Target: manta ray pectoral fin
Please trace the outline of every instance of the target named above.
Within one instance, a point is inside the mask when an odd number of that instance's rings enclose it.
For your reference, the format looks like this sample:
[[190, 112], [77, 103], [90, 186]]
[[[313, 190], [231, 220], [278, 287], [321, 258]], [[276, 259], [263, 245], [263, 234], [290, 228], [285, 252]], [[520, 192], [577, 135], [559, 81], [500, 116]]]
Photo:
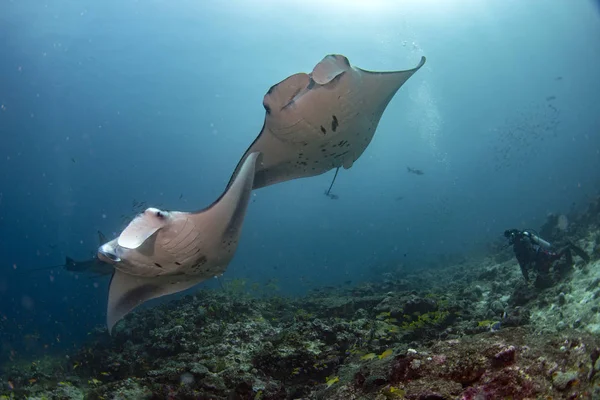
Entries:
[[350, 65], [349, 61], [345, 56], [339, 55], [328, 55], [314, 67], [311, 76], [312, 78], [317, 84], [324, 85], [330, 82], [341, 74], [350, 69]]
[[136, 249], [142, 245], [147, 240], [160, 229], [164, 227], [168, 221], [168, 218], [165, 213], [153, 208], [148, 208], [147, 210], [137, 216], [130, 223], [122, 232], [119, 237], [117, 242], [119, 246], [129, 249]]
[[197, 224], [201, 224], [205, 229], [213, 229], [216, 231], [229, 232], [238, 234], [244, 219], [253, 186], [256, 166], [262, 158], [262, 154], [258, 152], [252, 152], [245, 160], [237, 175], [231, 184], [217, 201], [207, 209], [198, 213], [198, 218], [203, 220]]
[[110, 334], [115, 324], [136, 307], [149, 300], [185, 290], [197, 284], [207, 278], [204, 276], [191, 276], [187, 275], [169, 276], [145, 277], [130, 275], [116, 269], [111, 279], [109, 291], [107, 314], [107, 326]]
[[406, 81], [424, 65], [426, 61], [426, 57], [422, 56], [418, 65], [412, 69], [399, 71], [381, 72], [374, 72], [355, 67], [355, 69], [361, 73], [363, 81], [362, 91], [367, 103], [380, 104], [380, 113], [382, 113], [389, 102], [394, 95]]

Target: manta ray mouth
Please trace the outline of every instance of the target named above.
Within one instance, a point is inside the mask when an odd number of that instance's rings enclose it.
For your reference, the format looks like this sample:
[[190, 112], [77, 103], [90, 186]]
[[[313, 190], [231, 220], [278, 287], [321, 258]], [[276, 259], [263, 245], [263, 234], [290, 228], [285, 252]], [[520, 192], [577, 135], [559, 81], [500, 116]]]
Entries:
[[115, 264], [121, 261], [120, 257], [114, 252], [115, 249], [111, 246], [107, 246], [107, 244], [101, 246], [98, 251], [98, 258], [102, 261], [112, 264]]

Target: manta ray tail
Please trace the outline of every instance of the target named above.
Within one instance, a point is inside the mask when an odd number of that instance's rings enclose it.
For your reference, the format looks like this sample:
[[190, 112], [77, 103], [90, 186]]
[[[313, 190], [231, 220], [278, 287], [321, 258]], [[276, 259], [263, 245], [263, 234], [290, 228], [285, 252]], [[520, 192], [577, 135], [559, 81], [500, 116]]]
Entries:
[[21, 271], [21, 274], [27, 274], [29, 273], [41, 271], [54, 269], [56, 268], [65, 267], [65, 264], [61, 264], [57, 265], [47, 266], [30, 269], [26, 269], [28, 270]]
[[336, 179], [339, 171], [339, 167], [337, 167], [332, 181], [328, 189], [325, 194], [325, 195], [329, 197], [331, 196], [330, 193]]

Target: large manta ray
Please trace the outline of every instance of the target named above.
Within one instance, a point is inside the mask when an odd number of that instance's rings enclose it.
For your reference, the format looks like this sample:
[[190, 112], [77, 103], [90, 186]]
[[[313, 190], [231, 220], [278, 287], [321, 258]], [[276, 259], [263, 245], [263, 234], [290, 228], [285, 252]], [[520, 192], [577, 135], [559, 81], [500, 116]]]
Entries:
[[114, 265], [115, 270], [110, 283], [107, 314], [107, 325], [110, 334], [114, 325], [129, 312], [144, 302], [151, 299], [185, 290], [204, 280], [223, 274], [235, 252], [252, 189], [256, 164], [259, 159], [260, 153], [252, 153], [246, 158], [235, 179], [218, 200], [206, 209], [193, 213], [173, 211], [169, 212], [150, 207], [135, 218], [130, 223], [117, 238], [101, 246], [98, 251], [98, 259]]
[[418, 70], [424, 65], [426, 58], [422, 57], [419, 64], [411, 70], [388, 72], [371, 72], [352, 66], [344, 55], [328, 55], [314, 67], [310, 74], [298, 73], [271, 87], [264, 97], [263, 103], [266, 113], [263, 129], [240, 160], [232, 176], [230, 184], [238, 174], [248, 156], [256, 151], [264, 155], [262, 161], [257, 167], [253, 190], [297, 178], [314, 176], [342, 166], [347, 170], [360, 157], [372, 139], [380, 119], [388, 104], [400, 87]]

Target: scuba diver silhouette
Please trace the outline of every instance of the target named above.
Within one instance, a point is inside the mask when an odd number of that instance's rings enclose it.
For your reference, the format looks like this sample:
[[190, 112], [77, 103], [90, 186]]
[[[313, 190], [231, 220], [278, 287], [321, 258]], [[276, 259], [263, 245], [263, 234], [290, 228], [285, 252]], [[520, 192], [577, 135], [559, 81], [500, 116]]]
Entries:
[[521, 269], [522, 274], [527, 282], [529, 281], [529, 270], [535, 270], [538, 274], [547, 275], [553, 263], [564, 256], [569, 267], [573, 266], [573, 258], [571, 251], [583, 259], [586, 263], [590, 261], [590, 257], [584, 250], [570, 242], [556, 251], [552, 251], [552, 245], [548, 242], [540, 237], [532, 230], [528, 230], [520, 231], [516, 229], [505, 230], [504, 235], [509, 241], [508, 246], [513, 246], [513, 250]]

